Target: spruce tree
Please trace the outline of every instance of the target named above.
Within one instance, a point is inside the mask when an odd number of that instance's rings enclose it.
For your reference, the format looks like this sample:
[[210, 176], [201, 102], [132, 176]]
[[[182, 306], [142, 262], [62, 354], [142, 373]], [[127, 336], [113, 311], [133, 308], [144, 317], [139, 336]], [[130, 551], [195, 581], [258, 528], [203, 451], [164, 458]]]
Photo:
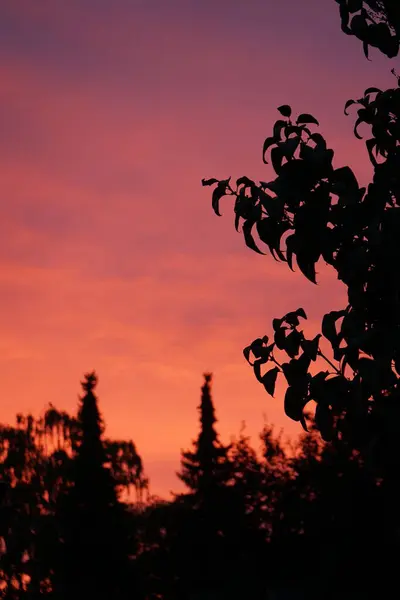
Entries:
[[227, 484], [231, 477], [231, 466], [229, 458], [230, 446], [222, 446], [215, 425], [217, 420], [211, 394], [212, 373], [205, 373], [199, 409], [200, 413], [200, 431], [198, 437], [193, 443], [193, 450], [182, 452], [181, 471], [178, 476], [190, 490], [189, 494], [179, 498], [183, 505], [192, 509], [190, 518], [185, 520], [182, 526], [180, 551], [181, 559], [181, 573], [180, 577], [182, 588], [200, 592], [210, 593], [220, 590], [227, 578], [226, 552], [224, 536], [227, 529], [226, 514], [229, 503]]
[[80, 400], [78, 419], [80, 427], [80, 434], [72, 464], [71, 487], [60, 503], [58, 516], [62, 543], [57, 581], [56, 585], [57, 597], [64, 598], [111, 598], [119, 599], [127, 596], [127, 585], [132, 590], [132, 582], [128, 582], [130, 548], [126, 530], [127, 516], [124, 505], [119, 501], [115, 482], [107, 465], [107, 457], [102, 438], [104, 428], [94, 392], [97, 382], [97, 375], [93, 372], [86, 374], [82, 386], [85, 393]]
[[200, 431], [197, 439], [193, 444], [195, 449], [182, 452], [182, 469], [178, 476], [190, 490], [200, 503], [206, 502], [213, 490], [227, 482], [230, 476], [230, 469], [228, 455], [230, 447], [221, 445], [215, 426], [217, 421], [211, 393], [212, 373], [204, 373], [204, 383], [201, 389], [201, 400], [199, 408], [200, 414]]

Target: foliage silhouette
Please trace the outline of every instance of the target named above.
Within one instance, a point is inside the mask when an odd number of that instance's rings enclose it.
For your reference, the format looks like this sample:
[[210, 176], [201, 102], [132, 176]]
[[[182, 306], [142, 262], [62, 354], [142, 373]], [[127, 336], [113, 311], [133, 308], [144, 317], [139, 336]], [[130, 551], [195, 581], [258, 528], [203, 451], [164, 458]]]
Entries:
[[[0, 426], [0, 482], [3, 493], [0, 520], [0, 537], [3, 541], [5, 553], [1, 558], [0, 578], [3, 582], [2, 597], [34, 598], [46, 594], [51, 596], [60, 573], [61, 559], [57, 551], [59, 547], [61, 534], [58, 510], [64, 496], [74, 483], [72, 465], [82, 437], [80, 420], [58, 410], [51, 403], [41, 418], [35, 419], [31, 416], [17, 415], [17, 426]], [[132, 487], [136, 489], [136, 498], [140, 502], [147, 483], [140, 458], [133, 442], [103, 440], [106, 459], [115, 480], [119, 493]]]
[[[299, 328], [301, 319], [307, 318], [303, 307], [273, 320], [273, 340], [266, 336], [254, 340], [244, 351], [244, 355], [268, 393], [273, 395], [277, 376], [284, 376], [288, 385], [284, 403], [286, 414], [307, 429], [305, 414], [310, 400], [316, 403], [316, 424], [324, 440], [346, 439], [359, 448], [391, 435], [399, 416], [400, 332], [400, 280], [392, 268], [400, 259], [398, 240], [400, 232], [400, 86], [384, 91], [369, 87], [360, 99], [346, 102], [345, 113], [353, 104], [359, 106], [354, 132], [359, 139], [359, 127], [363, 124], [372, 131], [366, 146], [375, 175], [367, 189], [360, 186], [350, 166], [333, 167], [334, 152], [321, 134], [312, 130], [319, 123], [314, 116], [304, 113], [294, 119], [290, 105], [278, 107], [282, 117], [274, 125], [272, 135], [265, 140], [262, 154], [264, 163], [268, 154], [277, 178], [257, 184], [246, 176], [239, 178], [234, 186], [230, 180], [202, 179], [203, 186], [216, 185], [212, 195], [212, 206], [218, 216], [220, 200], [225, 196], [234, 196], [235, 228], [241, 224], [246, 245], [254, 251], [264, 254], [254, 236], [254, 230], [276, 261], [286, 262], [293, 271], [295, 258], [299, 269], [309, 281], [316, 284], [316, 265], [321, 259], [336, 270], [338, 278], [347, 286], [348, 304], [344, 309], [328, 312], [322, 320], [322, 333], [309, 340]], [[332, 355], [326, 356], [320, 345], [322, 335], [329, 343]], [[264, 372], [263, 364], [271, 367]]]
[[[40, 422], [19, 416], [17, 427], [2, 432], [1, 477], [4, 495], [1, 533], [7, 541], [7, 559], [1, 563], [2, 577], [7, 581], [0, 597], [32, 600], [44, 595], [58, 600], [72, 594], [81, 597], [189, 600], [194, 597], [216, 597], [220, 600], [240, 600], [244, 597], [266, 600], [268, 590], [277, 594], [296, 593], [298, 597], [318, 598], [322, 589], [324, 598], [343, 597], [343, 581], [354, 596], [368, 598], [382, 590], [381, 575], [389, 569], [396, 573], [395, 559], [399, 550], [396, 522], [397, 506], [391, 490], [398, 479], [391, 477], [390, 465], [378, 461], [375, 471], [365, 464], [361, 454], [342, 442], [322, 442], [311, 419], [307, 418], [310, 430], [294, 449], [286, 448], [268, 423], [260, 434], [261, 448], [252, 448], [244, 427], [228, 447], [219, 443], [208, 374], [203, 386], [201, 430], [208, 430], [208, 445], [227, 450], [210, 472], [207, 485], [196, 474], [200, 461], [195, 460], [197, 445], [191, 455], [188, 494], [176, 494], [172, 502], [151, 497], [146, 504], [140, 502], [129, 510], [120, 502], [109, 464], [111, 459], [102, 440], [103, 427], [94, 392], [97, 376], [88, 373], [83, 383], [85, 391], [76, 420], [50, 407]], [[310, 587], [310, 566], [312, 561], [314, 592]], [[367, 561], [375, 566], [363, 575]]]
[[363, 42], [364, 53], [368, 59], [369, 46], [375, 47], [388, 57], [392, 58], [398, 55], [400, 39], [400, 7], [397, 0], [335, 0], [339, 5], [342, 29], [344, 33], [355, 36]]

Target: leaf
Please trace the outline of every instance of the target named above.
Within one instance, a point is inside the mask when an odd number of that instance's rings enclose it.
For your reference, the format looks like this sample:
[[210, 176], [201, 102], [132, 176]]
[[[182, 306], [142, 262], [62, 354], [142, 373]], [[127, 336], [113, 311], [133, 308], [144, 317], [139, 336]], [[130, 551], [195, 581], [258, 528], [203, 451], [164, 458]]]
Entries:
[[203, 177], [202, 182], [202, 186], [210, 186], [216, 183], [218, 183], [218, 180], [214, 178], [208, 179], [204, 179]]
[[288, 160], [292, 159], [299, 145], [301, 140], [301, 136], [296, 136], [298, 137], [293, 137], [282, 142], [280, 142], [279, 147], [285, 158]]
[[279, 142], [281, 139], [281, 133], [283, 128], [286, 128], [287, 124], [287, 122], [282, 120], [277, 120], [274, 125], [273, 130], [273, 136], [276, 142]]
[[265, 159], [265, 155], [267, 151], [270, 147], [276, 143], [276, 141], [274, 137], [269, 137], [264, 141], [263, 148], [262, 157], [264, 164], [268, 164], [268, 163]]
[[366, 57], [368, 61], [370, 61], [369, 56], [369, 48], [368, 43], [367, 41], [363, 41], [363, 48], [365, 56]]
[[307, 316], [303, 308], [298, 308], [300, 309], [297, 309], [296, 313], [298, 316], [303, 318], [307, 320]]
[[299, 115], [296, 122], [298, 124], [315, 124], [319, 126], [319, 122], [317, 120], [313, 115], [305, 113]]
[[319, 346], [319, 339], [321, 338], [321, 334], [319, 334], [312, 340], [308, 340], [304, 339], [301, 343], [301, 346], [305, 354], [313, 361], [315, 361], [317, 357]]
[[261, 360], [256, 360], [253, 366], [254, 372], [254, 373], [257, 379], [260, 383], [263, 383], [263, 380], [261, 374], [261, 364], [263, 364], [265, 363]]
[[365, 121], [362, 118], [358, 117], [354, 126], [354, 134], [357, 139], [361, 140], [363, 139], [362, 136], [359, 135], [357, 130], [358, 130], [359, 125]]
[[357, 180], [353, 172], [350, 167], [346, 166], [334, 170], [332, 180], [332, 182], [336, 187], [339, 183], [340, 188], [340, 192], [346, 188], [346, 192], [354, 193], [358, 191], [359, 187]]
[[251, 346], [247, 346], [247, 347], [243, 349], [243, 353], [246, 360], [252, 367], [253, 365], [254, 364], [250, 362], [250, 358]]
[[222, 197], [226, 195], [226, 191], [228, 184], [229, 186], [230, 177], [228, 180], [224, 180], [219, 182], [216, 188], [214, 189], [212, 197], [212, 207], [215, 213], [219, 216], [221, 216], [221, 213], [219, 211], [219, 202]]
[[300, 308], [295, 311], [290, 312], [286, 314], [283, 318], [283, 321], [292, 326], [295, 327], [299, 325], [299, 321], [298, 317], [303, 317], [301, 318], [307, 319], [306, 313], [305, 312], [303, 308]]
[[356, 102], [358, 101], [351, 99], [347, 101], [344, 108], [344, 113], [347, 117], [349, 113], [348, 114], [347, 109], [352, 105], [358, 103]]
[[310, 137], [311, 140], [314, 141], [317, 147], [322, 149], [325, 150], [327, 149], [327, 145], [325, 140], [323, 136], [319, 133], [313, 133]]
[[285, 338], [285, 349], [287, 353], [290, 358], [294, 358], [298, 355], [302, 338], [302, 334], [295, 329]]
[[309, 431], [307, 427], [307, 424], [306, 419], [304, 414], [303, 412], [300, 418], [300, 422], [303, 428], [303, 430], [309, 433]]
[[263, 384], [267, 392], [273, 397], [274, 395], [277, 376], [280, 371], [278, 367], [274, 367], [264, 374], [261, 381]]
[[283, 350], [285, 349], [286, 341], [285, 329], [281, 328], [280, 328], [276, 330], [275, 329], [274, 340], [274, 341], [276, 345], [279, 349]]
[[373, 154], [373, 149], [377, 146], [377, 142], [376, 139], [372, 138], [366, 141], [366, 145], [369, 155], [371, 162], [375, 168], [378, 165], [377, 161]]
[[321, 371], [312, 377], [310, 384], [310, 399], [313, 399], [318, 402], [320, 398], [323, 398], [325, 394], [325, 380], [329, 375], [329, 371]]
[[324, 316], [322, 322], [322, 335], [331, 342], [333, 347], [337, 345], [338, 335], [336, 329], [336, 321], [340, 318], [345, 316], [346, 312], [345, 309], [341, 311], [332, 311]]
[[383, 93], [381, 92], [383, 91], [378, 88], [374, 87], [370, 87], [365, 90], [364, 95], [367, 95], [373, 93], [379, 93], [377, 94]]
[[290, 269], [294, 271], [292, 264], [293, 256], [295, 252], [296, 248], [296, 241], [295, 233], [293, 233], [286, 238], [286, 248], [287, 246], [286, 255], [286, 259]]
[[247, 187], [251, 187], [255, 185], [254, 181], [250, 180], [247, 176], [242, 176], [244, 177], [239, 178], [236, 182], [237, 187], [244, 184], [246, 188]]
[[284, 409], [287, 416], [293, 420], [298, 422], [301, 418], [303, 409], [305, 404], [303, 391], [293, 386], [289, 386], [286, 391], [285, 395], [284, 404]]
[[301, 271], [306, 278], [313, 283], [317, 285], [316, 278], [316, 274], [315, 263], [312, 257], [310, 257], [310, 253], [302, 249], [297, 251], [296, 257], [297, 263]]
[[248, 247], [254, 251], [262, 255], [266, 254], [260, 250], [257, 246], [251, 233], [252, 228], [255, 224], [254, 220], [247, 219], [243, 224], [242, 229], [244, 236], [245, 242]]
[[278, 108], [277, 110], [284, 116], [288, 118], [290, 118], [292, 111], [291, 107], [288, 105], [283, 105], [279, 107]]
[[[276, 223], [272, 218], [268, 217], [257, 221], [256, 228], [261, 241], [268, 245], [270, 251], [275, 260], [281, 259], [279, 260], [286, 261], [285, 257], [280, 249], [280, 241], [283, 234], [290, 228], [289, 224], [284, 222]], [[278, 199], [271, 199], [272, 204], [278, 204]], [[269, 207], [269, 212], [273, 213], [271, 204]], [[278, 257], [277, 259], [275, 253]]]
[[241, 216], [239, 212], [235, 212], [235, 228], [237, 232], [239, 232], [239, 228], [240, 220]]
[[272, 149], [271, 154], [271, 162], [274, 169], [277, 174], [278, 174], [280, 170], [282, 165], [282, 161], [284, 156], [282, 151], [280, 147], [276, 147]]

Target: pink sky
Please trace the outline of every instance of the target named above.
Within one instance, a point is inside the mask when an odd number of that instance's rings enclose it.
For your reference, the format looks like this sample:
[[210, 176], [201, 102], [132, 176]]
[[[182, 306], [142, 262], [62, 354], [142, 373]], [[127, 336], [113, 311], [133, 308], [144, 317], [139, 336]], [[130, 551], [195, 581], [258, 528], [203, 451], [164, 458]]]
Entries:
[[95, 368], [99, 376], [98, 393], [109, 436], [133, 439], [142, 455], [153, 493], [165, 495], [180, 488], [174, 472], [178, 467], [180, 448], [188, 446], [197, 433], [200, 389], [203, 371], [214, 371], [213, 395], [223, 442], [238, 432], [244, 419], [256, 445], [264, 416], [293, 436], [299, 429], [284, 416], [281, 393], [273, 400], [266, 395], [242, 357], [242, 348], [253, 339], [270, 331], [272, 318], [303, 305], [309, 315], [311, 331], [326, 311], [341, 307], [344, 291], [322, 264], [318, 288], [283, 265], [249, 251], [234, 230], [232, 207], [227, 199], [221, 206], [225, 217], [218, 219], [211, 210], [211, 188], [201, 188], [202, 177], [246, 176], [266, 180], [274, 175], [261, 161], [261, 146], [277, 117], [276, 106], [290, 102], [295, 112], [311, 112], [319, 119], [338, 166], [350, 161], [361, 182], [368, 179], [370, 172], [363, 144], [352, 137], [353, 120], [342, 115], [345, 100], [359, 96], [368, 85], [393, 86], [389, 62], [372, 51], [373, 62], [365, 61], [360, 43], [342, 34], [335, 1], [257, 0], [186, 0], [42, 1], [4, 0], [0, 9], [0, 179], [2, 186], [0, 253], [0, 366], [1, 420], [9, 423], [17, 411], [38, 414], [48, 402], [73, 412], [83, 373]]

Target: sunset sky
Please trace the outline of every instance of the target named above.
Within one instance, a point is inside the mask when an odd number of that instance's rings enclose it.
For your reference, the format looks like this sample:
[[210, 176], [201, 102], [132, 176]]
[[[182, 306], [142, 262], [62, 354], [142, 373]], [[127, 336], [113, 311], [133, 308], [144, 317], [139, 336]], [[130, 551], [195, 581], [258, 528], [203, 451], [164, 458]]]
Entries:
[[228, 198], [222, 202], [223, 219], [215, 216], [211, 208], [211, 188], [201, 188], [202, 177], [272, 179], [272, 170], [261, 161], [261, 147], [278, 115], [275, 107], [288, 102], [295, 112], [311, 112], [318, 118], [339, 167], [350, 162], [362, 183], [371, 176], [365, 147], [352, 136], [353, 118], [342, 115], [346, 99], [360, 97], [367, 86], [395, 86], [389, 62], [372, 50], [372, 63], [365, 60], [360, 42], [341, 33], [337, 4], [332, 0], [2, 0], [0, 10], [0, 179], [1, 183], [0, 282], [0, 421], [11, 422], [18, 411], [39, 415], [48, 402], [66, 410], [75, 411], [83, 373], [94, 368], [99, 376], [98, 394], [109, 437], [134, 439], [151, 481], [151, 493], [165, 495], [180, 488], [174, 473], [178, 467], [180, 448], [189, 446], [198, 429], [198, 408], [203, 371], [214, 372], [213, 393], [222, 441], [239, 432], [243, 419], [255, 446], [264, 416], [293, 436], [299, 429], [284, 416], [281, 384], [275, 399], [269, 398], [244, 360], [241, 348], [271, 330], [271, 320], [301, 306], [309, 315], [308, 329], [314, 332], [323, 313], [340, 308], [345, 296], [333, 273], [320, 266], [320, 285], [316, 287], [269, 256], [261, 257], [245, 247], [242, 236], [234, 231], [232, 206]]

